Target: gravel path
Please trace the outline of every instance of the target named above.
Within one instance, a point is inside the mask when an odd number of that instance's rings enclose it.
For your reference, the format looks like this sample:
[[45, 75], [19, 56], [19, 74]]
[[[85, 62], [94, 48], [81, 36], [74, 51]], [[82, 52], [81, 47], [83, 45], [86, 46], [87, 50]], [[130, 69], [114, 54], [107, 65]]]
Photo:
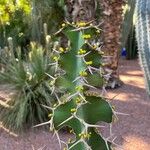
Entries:
[[[119, 119], [113, 126], [113, 133], [117, 137], [115, 141], [118, 144], [125, 150], [150, 150], [150, 100], [145, 91], [143, 76], [139, 66], [137, 60], [132, 60], [130, 61], [125, 60], [121, 61], [119, 70], [121, 79], [124, 83], [124, 84], [121, 88], [109, 91], [108, 92], [110, 98], [116, 96], [112, 102], [115, 106], [117, 111], [128, 114], [127, 116], [123, 115], [118, 115]], [[51, 133], [43, 129], [34, 130], [29, 130], [28, 132], [17, 135], [8, 131], [8, 130], [1, 126], [0, 131], [0, 150], [59, 150], [58, 142], [57, 142], [56, 138], [53, 138]], [[3, 91], [4, 87], [0, 87], [0, 101], [2, 97], [8, 97], [8, 92], [4, 90]], [[66, 133], [61, 134], [63, 140], [70, 136]]]
[[129, 114], [129, 116], [124, 116], [120, 115], [119, 117], [119, 121], [113, 126], [113, 131], [116, 135], [117, 136], [116, 143], [118, 143], [122, 146], [124, 150], [150, 150], [150, 99], [147, 94], [145, 90], [144, 80], [143, 75], [139, 66], [139, 64], [137, 60], [129, 60], [131, 61], [123, 60], [125, 61], [121, 61], [119, 70], [120, 72], [120, 77], [124, 84], [122, 87], [116, 90], [111, 90], [109, 93], [109, 97], [113, 97], [117, 95], [113, 101], [113, 103], [118, 111], [121, 112]]

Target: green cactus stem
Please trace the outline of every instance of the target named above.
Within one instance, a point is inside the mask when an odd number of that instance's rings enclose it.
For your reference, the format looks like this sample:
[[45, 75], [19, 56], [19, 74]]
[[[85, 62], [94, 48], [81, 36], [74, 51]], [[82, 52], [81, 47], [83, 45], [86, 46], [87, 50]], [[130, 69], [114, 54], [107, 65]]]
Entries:
[[149, 33], [150, 27], [150, 1], [148, 0], [137, 0], [136, 5], [136, 15], [137, 19], [136, 26], [136, 34], [138, 45], [139, 53], [139, 57], [142, 68], [144, 72], [145, 80], [148, 94], [150, 95], [150, 31]]
[[[99, 122], [103, 122], [112, 123], [113, 110], [107, 101], [103, 97], [90, 96], [86, 95], [86, 89], [92, 88], [96, 90], [96, 86], [103, 86], [103, 80], [100, 73], [101, 63], [101, 57], [99, 49], [90, 43], [92, 37], [95, 33], [93, 35], [88, 33], [88, 31], [84, 29], [85, 25], [88, 28], [94, 28], [91, 30], [98, 30], [96, 27], [91, 27], [85, 23], [81, 23], [76, 25], [67, 23], [62, 25], [62, 31], [69, 41], [68, 48], [58, 47], [54, 49], [53, 53], [55, 62], [57, 62], [57, 69], [62, 68], [65, 74], [58, 76], [54, 85], [56, 87], [63, 90], [64, 95], [61, 97], [57, 94], [58, 103], [54, 107], [50, 108], [52, 112], [51, 113], [50, 128], [54, 131], [57, 136], [59, 140], [60, 146], [62, 141], [59, 138], [58, 131], [62, 128], [66, 126], [70, 127], [76, 138], [66, 144], [66, 149], [73, 150], [85, 150], [89, 149], [96, 150], [102, 149], [103, 150], [107, 150], [111, 149], [111, 143], [106, 140], [101, 134], [99, 134], [97, 129], [102, 127], [96, 124]], [[53, 93], [58, 93], [54, 89]]]

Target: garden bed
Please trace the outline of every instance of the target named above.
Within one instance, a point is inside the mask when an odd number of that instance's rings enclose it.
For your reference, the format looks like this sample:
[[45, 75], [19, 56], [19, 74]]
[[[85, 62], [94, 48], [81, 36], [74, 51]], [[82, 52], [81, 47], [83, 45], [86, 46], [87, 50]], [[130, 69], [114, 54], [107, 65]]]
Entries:
[[[125, 60], [121, 60], [119, 67], [120, 77], [124, 84], [122, 87], [117, 89], [108, 91], [109, 98], [116, 96], [112, 102], [115, 106], [117, 111], [124, 113], [129, 115], [119, 115], [119, 120], [113, 126], [112, 130], [116, 137], [115, 143], [119, 144], [125, 150], [149, 150], [150, 140], [150, 100], [145, 91], [143, 75], [139, 66], [137, 60], [130, 60], [132, 61]], [[56, 137], [52, 137], [54, 135], [47, 130], [42, 128], [35, 129], [31, 129], [24, 133], [16, 134], [12, 132], [5, 128], [1, 124], [0, 133], [0, 150], [59, 150], [59, 146]], [[9, 98], [9, 94], [13, 92], [6, 90], [8, 86], [4, 86], [0, 85], [0, 99], [2, 103]], [[67, 132], [62, 132], [61, 135], [62, 139], [66, 139], [70, 136]]]

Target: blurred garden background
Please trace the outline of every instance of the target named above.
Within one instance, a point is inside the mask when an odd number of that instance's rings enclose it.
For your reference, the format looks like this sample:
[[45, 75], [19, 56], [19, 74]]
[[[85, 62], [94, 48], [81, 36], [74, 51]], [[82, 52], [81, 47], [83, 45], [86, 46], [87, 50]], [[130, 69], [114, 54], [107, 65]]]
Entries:
[[0, 3], [0, 150], [101, 150], [110, 150], [114, 149], [118, 150], [122, 149], [127, 150], [149, 150], [150, 140], [150, 72], [150, 25], [150, 4], [149, 0], [41, 0], [1, 0]]

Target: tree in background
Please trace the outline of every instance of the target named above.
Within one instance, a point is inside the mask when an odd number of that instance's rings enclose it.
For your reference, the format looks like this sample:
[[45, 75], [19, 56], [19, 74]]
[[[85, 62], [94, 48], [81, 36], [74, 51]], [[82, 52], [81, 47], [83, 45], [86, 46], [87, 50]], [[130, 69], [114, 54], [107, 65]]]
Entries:
[[63, 21], [64, 19], [64, 7], [63, 3], [59, 0], [54, 1], [50, 0], [45, 0], [41, 2], [42, 1], [34, 0], [31, 1], [27, 0], [20, 0], [16, 1], [16, 0], [12, 1], [4, 0], [0, 2], [0, 13], [1, 11], [0, 18], [0, 27], [1, 25], [0, 32], [1, 37], [0, 42], [0, 47], [3, 47], [2, 48], [7, 45], [7, 38], [9, 37], [13, 37], [13, 42], [15, 46], [25, 45], [29, 43], [29, 41], [37, 41], [43, 43], [42, 39], [44, 38], [43, 27], [43, 23], [47, 23], [49, 31], [48, 30], [49, 33], [54, 32], [56, 32]]

